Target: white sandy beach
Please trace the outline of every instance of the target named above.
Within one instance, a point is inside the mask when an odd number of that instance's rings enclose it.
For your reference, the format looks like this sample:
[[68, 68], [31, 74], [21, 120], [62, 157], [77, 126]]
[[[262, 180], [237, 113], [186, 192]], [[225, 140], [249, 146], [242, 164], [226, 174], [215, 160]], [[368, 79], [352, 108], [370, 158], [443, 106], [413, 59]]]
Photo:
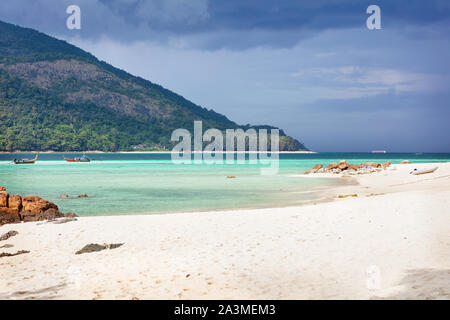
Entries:
[[[360, 183], [325, 191], [328, 198], [352, 193], [359, 196], [296, 207], [233, 211], [136, 216], [82, 217], [77, 221], [60, 224], [44, 222], [0, 226], [0, 235], [12, 230], [19, 231], [18, 235], [0, 243], [0, 247], [10, 243], [11, 248], [0, 248], [0, 252], [31, 251], [27, 254], [0, 258], [0, 299], [180, 299], [391, 299], [450, 299], [450, 163], [394, 165], [382, 172], [342, 179], [356, 179]], [[73, 254], [88, 243], [125, 243], [119, 248], [78, 255]], [[438, 165], [439, 169], [431, 174], [416, 176], [408, 174], [414, 168], [425, 168]]]

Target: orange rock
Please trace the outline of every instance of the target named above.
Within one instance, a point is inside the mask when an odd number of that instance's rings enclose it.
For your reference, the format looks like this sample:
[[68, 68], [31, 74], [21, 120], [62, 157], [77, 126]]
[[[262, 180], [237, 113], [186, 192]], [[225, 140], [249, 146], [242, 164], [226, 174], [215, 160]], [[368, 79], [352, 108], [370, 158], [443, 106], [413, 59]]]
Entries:
[[320, 169], [324, 167], [320, 164], [318, 164], [316, 165], [309, 171], [315, 173], [316, 172]]
[[346, 170], [350, 165], [346, 160], [341, 160], [338, 165], [338, 168], [342, 170]]
[[22, 207], [22, 197], [18, 195], [10, 195], [9, 197], [8, 206], [9, 208], [17, 210], [19, 213]]
[[404, 160], [399, 163], [401, 164], [408, 164], [412, 163], [408, 160]]
[[58, 210], [58, 207], [53, 203], [43, 199], [37, 196], [27, 196], [22, 198], [22, 212], [27, 211], [33, 213], [39, 213], [45, 211], [49, 209], [54, 209]]
[[362, 166], [366, 166], [366, 167], [370, 166], [374, 168], [377, 168], [381, 166], [381, 164], [374, 162], [366, 162], [359, 164]]
[[356, 171], [360, 168], [358, 167], [360, 166], [353, 164], [349, 166], [348, 170], [352, 170]]
[[0, 186], [0, 191], [6, 191], [6, 188], [4, 186]]
[[14, 209], [5, 207], [0, 207], [0, 213], [5, 214], [14, 214], [18, 215], [18, 211]]
[[8, 207], [8, 198], [9, 196], [7, 192], [3, 191], [1, 191], [0, 194], [0, 207]]
[[330, 170], [338, 168], [338, 164], [336, 163], [332, 163], [330, 164], [325, 167], [326, 170]]
[[390, 161], [386, 161], [386, 162], [380, 165], [384, 168], [385, 168], [389, 167], [391, 164], [391, 162]]

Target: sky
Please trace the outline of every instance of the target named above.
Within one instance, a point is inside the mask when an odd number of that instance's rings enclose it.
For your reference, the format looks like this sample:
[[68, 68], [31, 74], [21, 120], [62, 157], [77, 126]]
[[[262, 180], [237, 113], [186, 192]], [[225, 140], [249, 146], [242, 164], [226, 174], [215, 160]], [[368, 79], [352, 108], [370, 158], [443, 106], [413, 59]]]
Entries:
[[[386, 150], [392, 152], [450, 152], [450, 0], [369, 1], [359, 0], [144, 0], [16, 0], [0, 2], [0, 20], [32, 28], [72, 43], [117, 67], [161, 85], [208, 109], [213, 109], [240, 124], [268, 124], [278, 126], [313, 150], [321, 152]], [[68, 5], [78, 5], [81, 10], [81, 30], [69, 30], [66, 26]], [[369, 30], [366, 25], [368, 5], [379, 5], [381, 12], [381, 29]]]

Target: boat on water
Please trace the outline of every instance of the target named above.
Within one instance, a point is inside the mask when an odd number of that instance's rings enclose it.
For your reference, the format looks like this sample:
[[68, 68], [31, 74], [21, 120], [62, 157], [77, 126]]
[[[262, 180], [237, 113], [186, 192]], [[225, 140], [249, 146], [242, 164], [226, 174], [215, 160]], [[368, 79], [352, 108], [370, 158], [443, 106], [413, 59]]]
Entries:
[[29, 159], [25, 158], [21, 159], [15, 159], [13, 160], [14, 164], [34, 164], [38, 158], [38, 155], [36, 155], [34, 159]]
[[89, 162], [92, 160], [84, 155], [82, 157], [78, 157], [71, 159], [66, 158], [63, 154], [63, 156], [64, 160], [68, 162]]
[[374, 150], [376, 151], [372, 151], [371, 153], [376, 154], [383, 154], [388, 153], [384, 150]]

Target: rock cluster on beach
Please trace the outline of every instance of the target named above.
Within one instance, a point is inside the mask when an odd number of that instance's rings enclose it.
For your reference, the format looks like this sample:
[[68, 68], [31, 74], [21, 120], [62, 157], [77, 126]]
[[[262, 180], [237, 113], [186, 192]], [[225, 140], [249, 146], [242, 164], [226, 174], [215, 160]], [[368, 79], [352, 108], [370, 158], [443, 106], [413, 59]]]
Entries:
[[313, 167], [308, 171], [305, 171], [304, 174], [317, 173], [329, 173], [338, 174], [342, 173], [351, 174], [366, 174], [379, 171], [384, 170], [392, 164], [388, 161], [384, 163], [368, 162], [361, 163], [357, 164], [350, 164], [347, 160], [342, 160], [338, 163], [334, 162], [324, 167], [320, 164], [318, 164]]
[[73, 217], [76, 215], [72, 213], [65, 214], [60, 211], [59, 210], [57, 205], [53, 203], [36, 196], [31, 196], [9, 195], [4, 187], [0, 186], [0, 225], [11, 223], [28, 222], [33, 221], [52, 220], [63, 217]]

